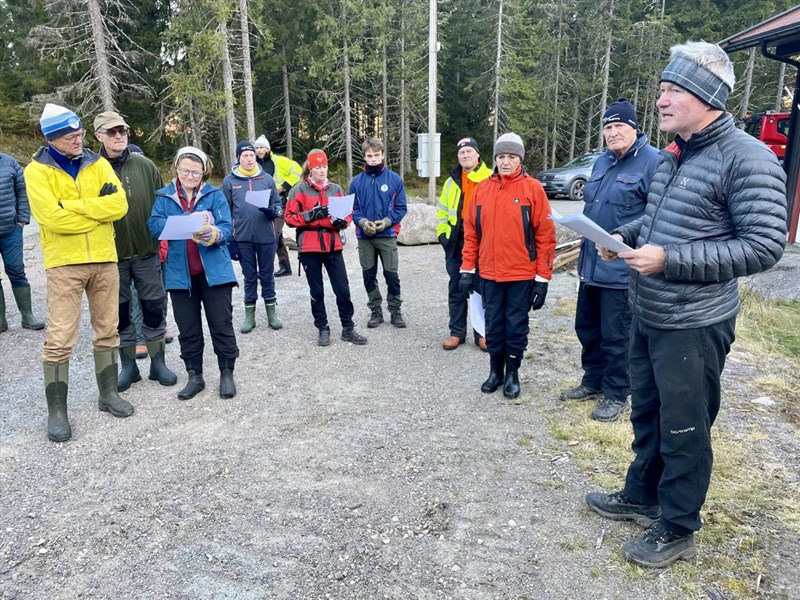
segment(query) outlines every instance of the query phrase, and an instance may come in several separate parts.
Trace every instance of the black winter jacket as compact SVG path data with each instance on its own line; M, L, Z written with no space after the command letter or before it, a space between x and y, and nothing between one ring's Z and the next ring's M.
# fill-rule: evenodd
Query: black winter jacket
M664 247L666 254L665 272L647 276L633 272L630 291L634 313L644 324L663 329L688 329L708 326L734 317L739 309L737 278L767 270L782 257L787 231L785 175L775 156L764 144L735 127L731 116L725 114L684 143L680 138L665 153L651 184L645 213L640 219L617 229L629 246L636 247L651 244Z
M0 238L12 233L18 222L28 224L30 220L30 210L24 180L23 171L15 159L8 155L0 153Z

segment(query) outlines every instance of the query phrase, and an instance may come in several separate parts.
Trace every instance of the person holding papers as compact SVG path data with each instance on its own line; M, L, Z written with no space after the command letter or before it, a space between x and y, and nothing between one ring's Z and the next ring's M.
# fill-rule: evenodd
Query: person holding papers
M236 148L237 163L223 181L222 189L231 209L233 228L233 234L244 279L245 320L240 329L241 333L250 333L255 326L255 316L257 296L257 286L259 280L267 314L269 327L275 330L281 329L282 324L276 315L276 296L274 272L274 263L278 241L275 219L283 215L281 200L274 179L261 168L257 161L255 145L248 141L241 141Z
M165 265L166 285L172 300L174 318L178 326L181 357L185 363L188 375L188 383L178 394L180 400L190 399L205 388L203 373L204 342L201 305L205 312L213 346L220 370L219 396L223 398L232 398L237 394L232 372L239 353L232 324L232 289L237 283L226 242L231 237L232 229L229 206L220 190L206 182L212 170L211 161L201 149L185 146L178 151L173 165L174 179L159 191L147 226L155 237L159 237L167 226L168 218L171 224L176 217L198 223L191 238L176 233L169 241Z
M324 300L323 265L327 271L335 295L342 328L341 340L360 345L367 344L367 339L355 330L353 319L354 309L350 294L349 285L343 253L344 241L344 231L353 219L349 214L341 219L329 213L329 198L344 195L341 187L327 179L328 169L327 155L321 150L312 149L303 167L303 180L290 190L285 219L287 224L298 229L297 238L297 248L300 262L306 275L311 295L311 309L318 332L318 345L327 347L330 343L330 332Z
M556 242L554 222L549 219L550 206L541 184L526 173L522 165L525 154L523 142L518 134L508 133L497 138L494 149L495 170L492 176L479 183L464 219L464 246L462 254L460 289L465 295L474 288L476 268L483 282L487 350L490 356L490 376L481 386L482 393L494 393L502 384L504 397L512 399L520 395L518 371L528 342L529 326L529 311L543 308L551 273Z
M629 393L628 348L630 336L631 314L628 303L629 269L622 259L607 262L600 259L593 241L583 238L578 264L580 280L574 329L582 346L581 363L584 373L580 385L561 393L561 400L587 400L603 394L603 399L591 418L598 421L615 421L628 407L627 398ZM650 182L660 159L660 153L648 143L647 135L638 131L637 111L627 100L621 98L609 106L602 119L606 151L594 164L592 173L584 189L584 215L608 232L640 217L644 213Z

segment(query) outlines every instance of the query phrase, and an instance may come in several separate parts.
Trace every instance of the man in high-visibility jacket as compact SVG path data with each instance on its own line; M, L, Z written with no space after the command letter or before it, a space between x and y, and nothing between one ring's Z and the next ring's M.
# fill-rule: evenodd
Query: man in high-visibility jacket
M279 269L274 273L274 277L279 277L291 275L292 271L288 253L282 234L284 223L284 216L289 190L302 179L302 168L298 163L289 158L272 153L270 144L266 136L262 135L256 139L254 146L256 150L257 160L263 171L271 176L274 180L281 197L282 209L282 215L273 219L278 241L276 253L278 257Z
M457 145L457 156L459 164L450 171L450 177L445 181L437 207L437 237L444 250L446 269L449 277L448 292L449 326L450 335L442 343L444 350L453 350L466 341L467 307L468 300L459 288L460 274L464 241L463 218L478 183L491 176L493 171L482 162L476 139L467 137L460 140ZM474 341L482 350L486 351L486 343L484 337L474 330ZM476 277L476 291L480 290L480 278Z

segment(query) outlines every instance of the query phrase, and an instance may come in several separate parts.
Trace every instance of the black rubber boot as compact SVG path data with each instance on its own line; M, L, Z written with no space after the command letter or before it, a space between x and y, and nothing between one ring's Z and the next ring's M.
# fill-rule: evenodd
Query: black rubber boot
M486 381L482 385L480 390L484 393L492 393L496 391L503 382L505 358L503 354L498 354L494 355L490 355L490 374Z
M197 371L193 369L187 369L188 379L186 386L178 392L178 399L183 400L187 400L192 398L205 389L205 383L203 378L202 371Z
M235 397L237 392L233 376L233 374L235 359L219 359L220 375L220 379L219 396L224 399L229 399Z
M68 381L69 375L69 360L61 363L43 363L45 388L45 392L48 408L48 422L47 433L50 440L56 442L63 442L69 440L72 434L67 412Z
M522 356L520 352L515 355L507 355L505 359L505 366L506 370L503 388L503 394L505 398L514 399L520 395L521 389L518 374L518 370L521 364Z
M134 413L133 405L119 396L118 389L118 379L117 362L118 350L115 348L106 350L95 350L94 355L96 379L99 391L98 404L100 410L111 414L116 417L122 418L130 416Z
M133 383L141 381L141 375L136 362L136 346L120 347L119 354L121 369L118 376L117 387L118 391L125 391L130 388Z
M163 386L174 386L177 382L177 375L168 368L165 362L165 343L163 339L147 342L147 347L151 362L150 367L149 379L157 381Z

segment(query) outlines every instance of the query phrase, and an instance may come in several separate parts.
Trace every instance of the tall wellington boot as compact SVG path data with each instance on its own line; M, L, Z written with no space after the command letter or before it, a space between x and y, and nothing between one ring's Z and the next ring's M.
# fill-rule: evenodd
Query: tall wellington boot
M133 414L134 408L131 403L121 398L118 392L118 368L117 364L118 354L118 348L94 350L95 374L99 391L98 404L100 410L111 413L114 417L124 418Z
M48 425L47 430L48 438L55 442L61 442L69 440L72 434L67 412L67 402L69 378L69 360L59 363L43 362L45 390L48 408Z

